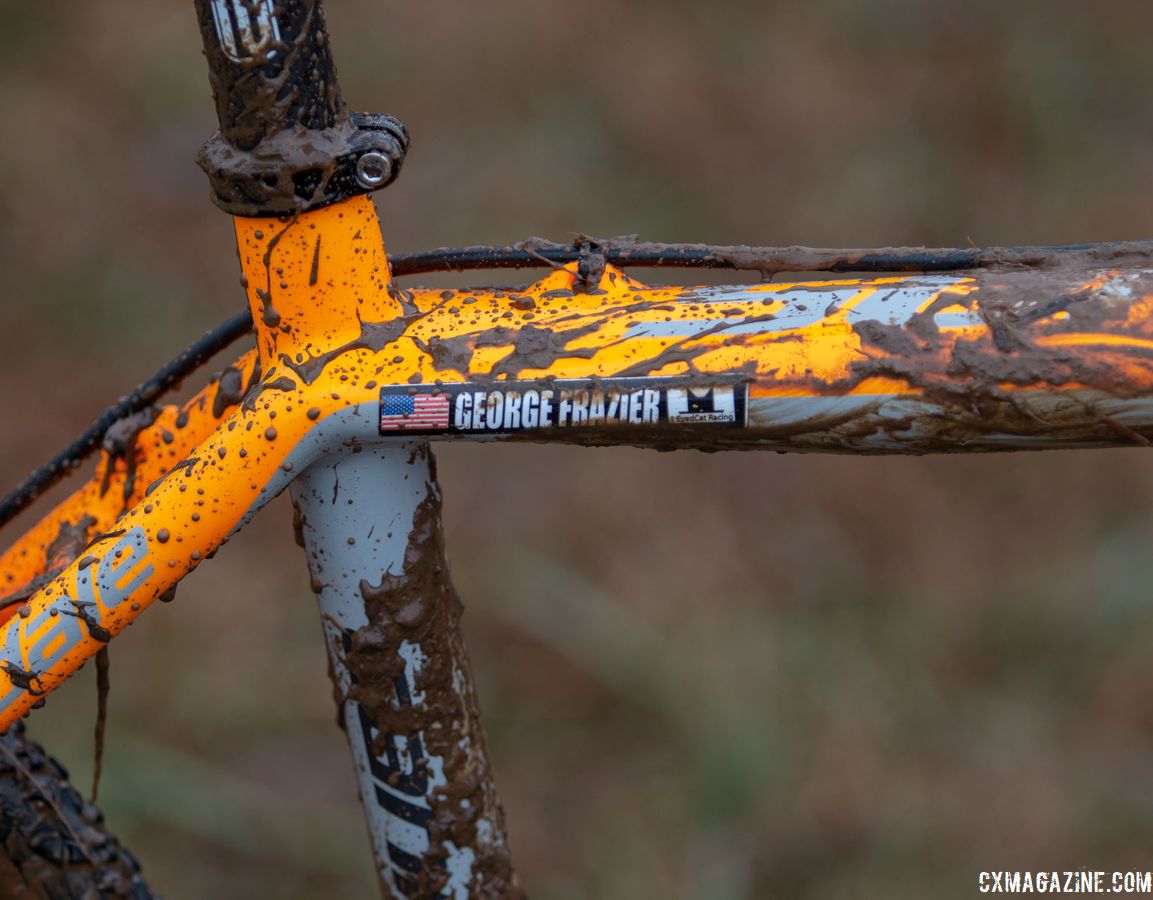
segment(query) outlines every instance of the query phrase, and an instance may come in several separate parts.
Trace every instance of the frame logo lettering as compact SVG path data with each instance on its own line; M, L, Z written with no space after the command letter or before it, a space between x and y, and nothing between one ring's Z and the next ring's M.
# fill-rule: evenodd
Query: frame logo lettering
M15 622L7 631L7 640L0 652L0 665L12 680L13 688L0 701L0 711L6 710L22 693L42 693L38 683L42 674L51 670L83 640L82 620L91 635L105 625L100 609L111 610L124 602L154 574L154 567L148 559L149 550L143 529L138 526L123 534L98 562L79 570L73 589L55 600L37 615L26 620L21 628ZM21 645L29 645L27 660L22 657Z

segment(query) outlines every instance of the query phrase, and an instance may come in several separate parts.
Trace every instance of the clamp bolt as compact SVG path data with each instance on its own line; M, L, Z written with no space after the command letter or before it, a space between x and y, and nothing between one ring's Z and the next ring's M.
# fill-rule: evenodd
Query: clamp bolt
M365 189L378 188L387 182L392 170L392 163L386 155L377 151L369 151L360 156L356 163L355 174L358 184Z

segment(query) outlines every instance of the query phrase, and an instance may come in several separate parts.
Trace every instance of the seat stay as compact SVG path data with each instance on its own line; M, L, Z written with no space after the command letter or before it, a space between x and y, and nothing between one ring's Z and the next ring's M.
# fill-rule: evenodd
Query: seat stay
M203 388L184 403L155 406L120 421L104 436L104 448L91 476L0 553L0 624L16 614L21 598L27 597L30 583L57 569L56 559L67 542L85 547L96 535L113 530L118 517L142 499L150 486L169 472L175 463L192 455L196 447L208 437L226 414L232 411L261 376L255 350L250 350L228 365Z
M287 484L294 472L290 454L302 460L302 448L317 457L327 450L321 443L303 441L317 427L302 392L273 372L250 388L241 405L224 417L210 434L115 521L112 528L94 537L79 559L38 589L0 629L0 731L28 711L219 547Z

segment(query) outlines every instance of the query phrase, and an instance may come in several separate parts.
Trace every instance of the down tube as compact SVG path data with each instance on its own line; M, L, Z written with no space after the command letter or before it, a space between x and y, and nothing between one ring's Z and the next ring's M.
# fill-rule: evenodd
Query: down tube
M508 853L503 814L496 793L470 667L460 633L461 606L448 575L441 522L441 498L431 451L426 443L394 443L363 448L314 465L292 484L292 496L297 515L298 539L306 550L313 588L318 595L334 686L353 757L383 894L395 897L521 896Z

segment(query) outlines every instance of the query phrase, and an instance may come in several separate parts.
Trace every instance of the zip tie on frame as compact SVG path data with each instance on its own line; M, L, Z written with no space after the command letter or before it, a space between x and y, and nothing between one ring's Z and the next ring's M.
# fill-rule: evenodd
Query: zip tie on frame
M393 277L468 270L549 268L578 261L590 270L605 263L623 267L706 268L757 271L763 278L786 272L876 273L881 272L942 272L989 268L1047 268L1061 264L1069 254L1078 254L1106 267L1129 257L1153 258L1153 241L1000 248L923 248L823 249L794 246L784 248L639 242L634 236L600 239L579 235L572 244L558 244L535 237L506 247L482 246L438 249L390 257ZM252 329L251 313L245 310L213 329L117 404L105 410L87 430L0 501L0 528L20 513L95 451L110 427L122 418L139 412L176 387L194 371Z

